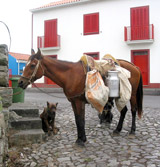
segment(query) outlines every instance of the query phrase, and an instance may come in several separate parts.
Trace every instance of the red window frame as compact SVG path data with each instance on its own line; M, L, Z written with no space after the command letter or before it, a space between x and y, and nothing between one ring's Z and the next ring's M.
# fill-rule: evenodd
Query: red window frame
M99 52L86 52L88 53L83 53L85 54L92 57L96 60L99 60ZM95 56L96 54L97 56L98 57Z
M84 35L86 35L99 34L99 13L92 13L90 14L86 14L83 16L83 20L84 24L82 25L84 25L83 29L84 31Z

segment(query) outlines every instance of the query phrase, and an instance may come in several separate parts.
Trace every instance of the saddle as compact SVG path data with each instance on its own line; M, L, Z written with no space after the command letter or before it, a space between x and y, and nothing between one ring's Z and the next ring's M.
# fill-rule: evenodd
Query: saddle
M88 73L88 71L97 70L101 75L102 76L107 76L108 69L109 70L116 70L116 69L115 65L119 65L118 61L113 57L109 54L107 54L101 59L103 60L95 60L90 56L84 54L81 58L80 61L82 61L84 65L87 70Z

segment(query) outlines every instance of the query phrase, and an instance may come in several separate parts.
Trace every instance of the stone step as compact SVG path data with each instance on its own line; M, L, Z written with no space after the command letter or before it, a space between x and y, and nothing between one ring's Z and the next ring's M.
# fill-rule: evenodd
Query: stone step
M25 146L31 144L37 143L41 143L44 139L45 135L43 131L44 130L38 129L32 129L30 130L24 130L16 131L15 133L15 130L13 134L12 132L12 135L9 136L9 145L10 147L15 146Z
M13 108L8 111L13 111L18 115L24 117L39 117L39 109L34 108L32 109L33 108L28 109L22 108L24 109L19 108L15 109L17 108L14 109L14 108Z
M32 117L34 118L28 117L23 117L15 121L11 121L10 124L12 129L18 130L37 129L42 129L42 125L41 120L39 117Z

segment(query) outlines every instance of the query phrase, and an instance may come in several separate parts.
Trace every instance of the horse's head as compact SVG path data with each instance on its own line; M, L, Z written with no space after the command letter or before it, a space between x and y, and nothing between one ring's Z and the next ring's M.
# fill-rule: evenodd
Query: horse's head
M21 77L18 82L18 86L24 89L28 87L27 86L43 76L44 72L41 62L43 58L43 55L42 57L41 52L39 48L37 53L36 54L32 48L32 54L28 60L28 61Z

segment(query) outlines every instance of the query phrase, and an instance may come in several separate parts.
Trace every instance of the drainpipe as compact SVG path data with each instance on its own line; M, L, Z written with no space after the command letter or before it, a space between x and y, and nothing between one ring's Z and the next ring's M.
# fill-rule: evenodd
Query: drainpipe
M19 61L17 59L18 67L18 76L19 74Z
M31 28L31 47L33 50L33 15L32 13L32 17Z

